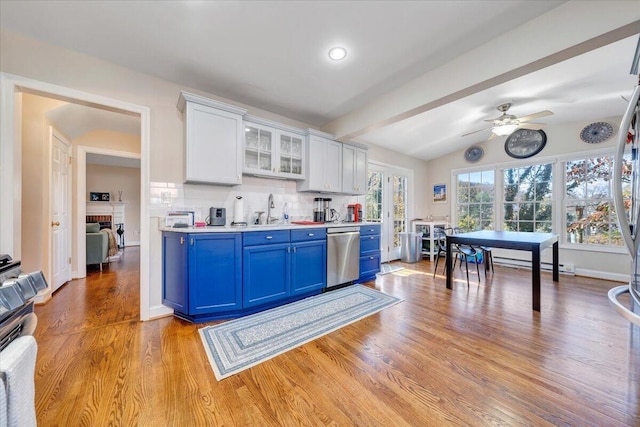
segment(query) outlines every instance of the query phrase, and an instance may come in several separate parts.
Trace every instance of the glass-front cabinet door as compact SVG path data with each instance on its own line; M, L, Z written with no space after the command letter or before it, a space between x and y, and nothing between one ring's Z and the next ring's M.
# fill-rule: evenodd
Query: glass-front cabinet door
M261 125L245 122L244 173L254 173L262 175L274 175L276 170L273 159L273 150L274 130Z
M299 179L303 178L303 151L304 145L302 136L287 132L281 131L279 134L279 171L281 175Z

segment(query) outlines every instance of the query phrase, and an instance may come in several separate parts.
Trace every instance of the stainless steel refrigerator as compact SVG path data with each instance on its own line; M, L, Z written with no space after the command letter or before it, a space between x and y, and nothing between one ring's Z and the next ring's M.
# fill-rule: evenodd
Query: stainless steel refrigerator
M618 133L616 151L614 161L614 176L613 183L614 201L622 236L631 256L630 275L629 284L611 289L608 294L610 303L618 313L634 324L640 326L640 160L639 156L640 132L640 80L634 91L621 122L620 129ZM640 49L640 40L639 38L632 65L631 74L639 75ZM628 303L623 304L618 298L625 294L629 294Z

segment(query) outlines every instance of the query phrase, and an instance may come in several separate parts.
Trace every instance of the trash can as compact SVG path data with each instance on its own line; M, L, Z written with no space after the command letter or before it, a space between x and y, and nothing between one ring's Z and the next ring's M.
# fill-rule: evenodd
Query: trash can
M414 263L420 261L422 257L422 233L407 232L405 233L399 233L401 240L401 259L403 262Z

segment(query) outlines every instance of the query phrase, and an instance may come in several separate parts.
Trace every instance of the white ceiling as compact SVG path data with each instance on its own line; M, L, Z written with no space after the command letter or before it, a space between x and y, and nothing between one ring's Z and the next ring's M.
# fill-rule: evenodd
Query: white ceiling
M4 28L78 51L194 88L289 117L319 127L444 64L563 3L559 1L468 1L299 1L223 2L217 1L159 2L137 1L46 1L0 2L0 25ZM620 115L624 106L618 95L630 92L635 82L628 72L636 41L635 37L476 94L358 137L359 141L380 145L418 158L431 159L487 139L489 131L462 138L461 134L484 127L482 120L499 116L496 105L511 100L514 105L509 112L520 116L548 109L556 114L543 120L549 123ZM334 45L344 45L349 52L346 61L335 63L328 59L327 50Z
M65 104L46 113L47 117L60 128L67 137L74 139L90 131L97 129L102 129L131 134L140 135L140 118L136 115L128 115L77 104Z

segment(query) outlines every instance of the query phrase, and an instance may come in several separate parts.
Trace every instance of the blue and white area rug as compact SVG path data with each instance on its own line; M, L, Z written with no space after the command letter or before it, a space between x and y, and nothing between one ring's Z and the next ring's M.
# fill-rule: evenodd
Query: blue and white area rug
M274 357L384 309L403 300L360 285L356 285L333 291L217 325L204 327L199 330L209 360L218 380L223 379Z

